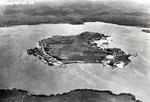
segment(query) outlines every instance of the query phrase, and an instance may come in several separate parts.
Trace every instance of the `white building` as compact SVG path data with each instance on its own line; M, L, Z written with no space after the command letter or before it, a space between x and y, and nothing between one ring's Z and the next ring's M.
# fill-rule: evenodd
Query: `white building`
M125 63L121 61L113 64L118 68L124 68L125 64Z
M104 58L106 58L106 60L113 60L114 59L114 55L108 55Z

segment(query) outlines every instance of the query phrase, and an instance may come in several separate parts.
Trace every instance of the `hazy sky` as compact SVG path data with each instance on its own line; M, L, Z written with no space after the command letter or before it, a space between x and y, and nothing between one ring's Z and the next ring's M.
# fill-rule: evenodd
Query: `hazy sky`
M22 2L27 1L31 2L31 1L35 2L48 1L62 2L65 1L72 1L72 0L0 0L0 4L5 4L11 2ZM148 4L146 3L150 4L150 0L128 0L129 1L133 1L137 3L144 4ZM92 1L113 1L111 0L89 0ZM119 1L125 1L123 0L116 0ZM77 1L78 0L74 0L73 1ZM127 1L127 0L126 0L126 1Z

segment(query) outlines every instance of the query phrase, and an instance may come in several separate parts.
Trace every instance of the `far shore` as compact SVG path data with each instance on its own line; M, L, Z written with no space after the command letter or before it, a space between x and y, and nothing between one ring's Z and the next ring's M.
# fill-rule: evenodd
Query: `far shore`
M46 22L32 23L33 24L29 23L31 24L27 23L23 23L15 24L16 23L12 24L8 24L4 25L5 24L0 24L0 28L4 28L16 26L25 25L35 25L48 24L67 24L76 25L80 25L90 22L90 23L99 22L107 23L119 25L126 26L134 27L145 28L150 28L150 26L142 25L132 25L128 24L130 25L126 24L120 24L111 22L97 21L88 21L80 23L64 22L66 21L62 22L50 22L52 23Z

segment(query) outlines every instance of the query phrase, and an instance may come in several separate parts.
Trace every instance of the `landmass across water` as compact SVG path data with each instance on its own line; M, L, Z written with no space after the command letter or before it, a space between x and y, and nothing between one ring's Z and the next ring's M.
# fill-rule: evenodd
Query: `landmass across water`
M106 2L108 1L98 2L99 1L94 2L86 1L70 2L67 0L67 3L64 3L60 5L57 5L49 2L37 3L33 5L10 5L4 6L0 5L1 12L0 13L0 27L4 27L18 25L33 25L45 23L51 24L49 23L56 24L62 23L77 24L82 24L86 22L95 22L99 21L104 22L116 24L129 26L148 27L150 27L149 21L150 15L148 11L147 13L147 6L143 5L135 4L131 2L127 2L121 1L122 2L117 1L113 2Z
M103 91L88 89L80 89L72 90L72 91L61 94L53 95L54 94L47 96L49 95L35 95L31 94L27 91L18 89L11 89L13 90L5 89L0 89L0 102L143 102L138 100L137 100L134 95L125 93L117 94L115 94L110 91Z

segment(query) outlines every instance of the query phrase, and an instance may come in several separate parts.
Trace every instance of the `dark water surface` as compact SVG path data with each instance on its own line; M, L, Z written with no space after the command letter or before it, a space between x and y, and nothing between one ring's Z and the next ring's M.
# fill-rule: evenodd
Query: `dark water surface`
M55 94L60 93L67 92L74 89L80 88L85 88L103 90L109 90L115 93L120 93L124 92L133 94L140 100L147 102L150 100L150 39L150 34L141 32L142 28L122 26L113 24L98 22L93 23L86 23L83 25L58 24L50 24L34 25L30 26L26 25L9 27L5 28L0 28L0 88L18 88L22 89L27 90L34 94ZM53 35L74 35L80 33L84 31L91 31L96 32L103 33L112 37L113 41L109 46L120 48L126 52L132 54L137 52L139 56L137 57L131 57L132 61L126 68L122 69L113 69L108 66L103 66L99 64L76 64L70 65L66 68L62 69L58 67L51 67L45 64L36 58L26 54L26 50L33 47L38 46L38 41L44 38L51 37Z

